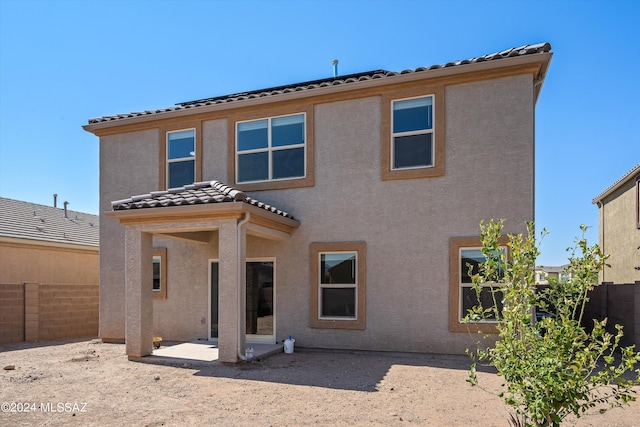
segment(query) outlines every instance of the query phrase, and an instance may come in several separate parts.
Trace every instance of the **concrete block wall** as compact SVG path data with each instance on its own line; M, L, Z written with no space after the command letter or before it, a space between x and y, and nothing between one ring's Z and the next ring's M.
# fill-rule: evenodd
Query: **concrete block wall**
M93 336L98 336L98 326L99 288L97 284L89 285L45 284L28 283L24 284L0 284L0 344L25 341L49 340Z
M24 340L24 289L22 284L0 284L0 344L5 344L9 343L20 342Z
M67 285L58 284L54 285L40 285L39 296L39 322L38 339L45 340L90 336L97 336L98 328L99 289L97 285Z

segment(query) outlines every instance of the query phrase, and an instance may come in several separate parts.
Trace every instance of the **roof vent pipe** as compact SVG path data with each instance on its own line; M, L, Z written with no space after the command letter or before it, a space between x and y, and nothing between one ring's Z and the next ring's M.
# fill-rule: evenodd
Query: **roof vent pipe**
M57 194L53 194L53 207L56 208L57 208L57 196L58 196Z
M70 202L66 201L64 203L64 217L67 218L68 218L68 216L67 207L69 203Z
M334 77L335 79L338 75L338 67L339 61L336 59L335 58L332 62L333 67L333 71Z

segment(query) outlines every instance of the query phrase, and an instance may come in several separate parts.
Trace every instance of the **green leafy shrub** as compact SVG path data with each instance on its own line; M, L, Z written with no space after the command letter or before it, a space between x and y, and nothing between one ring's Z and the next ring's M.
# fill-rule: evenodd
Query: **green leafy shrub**
M565 280L549 280L549 286L542 289L535 289L535 265L539 252L532 223L527 223L527 235L508 235L508 251L501 250L499 242L505 220L493 221L481 224L482 253L487 258L473 278L473 284L479 303L465 316L465 322L480 322L497 319L497 339L493 347L468 350L473 362L467 382L477 386L476 365L478 361L492 365L504 379L503 390L499 395L516 410L510 422L518 426L558 426L566 416L573 414L578 417L591 409L604 412L608 409L624 405L635 400L634 385L640 384L640 369L636 369L636 364L640 363L640 353L635 352L633 346L621 348L619 342L623 335L622 326L616 325L616 335L606 332L607 319L593 321L593 328L590 332L582 326L582 318L590 289L599 285L599 272L605 267L607 258L597 245L589 246L585 236L586 226L581 226L582 236L570 250L569 266L572 276ZM479 297L483 285L491 285L495 299L502 295L502 309L481 307ZM536 309L548 311L553 314L537 322L534 314Z

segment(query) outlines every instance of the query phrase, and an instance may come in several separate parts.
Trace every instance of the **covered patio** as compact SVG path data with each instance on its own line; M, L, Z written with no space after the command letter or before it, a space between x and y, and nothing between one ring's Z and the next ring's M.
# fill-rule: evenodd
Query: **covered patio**
M130 360L152 355L153 325L153 303L152 276L153 236L182 240L194 245L207 244L217 236L219 267L218 319L219 331L217 346L218 360L227 363L235 363L245 359L246 337L246 234L266 239L282 241L288 239L300 223L289 214L249 197L243 192L216 181L191 184L184 187L146 194L112 202L112 212L107 213L108 217L119 221L125 228L125 329L126 352Z

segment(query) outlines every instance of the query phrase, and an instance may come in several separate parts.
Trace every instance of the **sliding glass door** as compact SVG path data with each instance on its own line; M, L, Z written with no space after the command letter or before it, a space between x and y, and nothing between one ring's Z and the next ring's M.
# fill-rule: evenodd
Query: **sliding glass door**
M246 328L247 340L252 342L274 343L275 319L275 263L273 259L246 261ZM217 261L210 261L210 339L217 339L219 331L218 326L219 286L218 280L219 274Z

